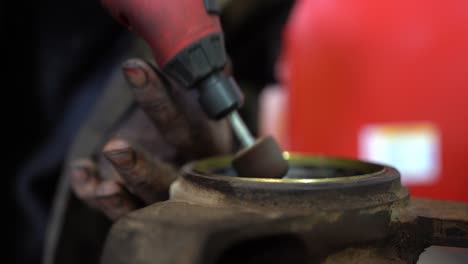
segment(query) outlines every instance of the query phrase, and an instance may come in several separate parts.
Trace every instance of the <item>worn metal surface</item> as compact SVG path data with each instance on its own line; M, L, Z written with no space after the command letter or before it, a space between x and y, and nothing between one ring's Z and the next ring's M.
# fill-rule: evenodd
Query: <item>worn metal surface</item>
M399 173L393 168L351 160L291 155L290 163L291 170L285 179L240 178L234 176L228 168L230 158L215 158L185 166L183 175L172 187L170 200L141 209L118 221L113 227L107 241L102 259L102 263L264 263L414 263L423 249L431 245L442 245L468 247L467 242L468 205L463 203L444 202L419 199L410 199L407 190L400 183Z

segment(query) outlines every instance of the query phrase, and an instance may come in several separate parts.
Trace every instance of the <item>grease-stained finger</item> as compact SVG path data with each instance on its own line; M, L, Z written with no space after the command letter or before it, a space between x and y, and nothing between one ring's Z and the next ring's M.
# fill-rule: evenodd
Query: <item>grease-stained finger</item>
M191 133L190 125L186 117L185 113L181 112L177 104L172 100L170 83L163 75L147 63L139 59L130 59L123 64L123 68L124 74L130 84L132 85L136 100L149 117L151 118L155 125L167 142L184 152L189 152L193 145Z
M177 170L170 165L156 158L152 157L146 153L133 147L123 139L117 138L113 138L104 146L103 151L104 156L110 161L121 176L127 189L134 195L141 199L144 203L149 204L160 201L167 200L169 195L169 188L171 184L178 176Z
M87 158L73 162L70 171L71 186L76 196L86 204L92 208L99 210L112 220L115 220L124 215L136 209L141 205L136 198L127 191L118 180L115 179L103 181L98 175L95 163Z
M91 207L96 208L97 206L95 202L95 195L96 189L100 181L97 175L96 167L95 163L90 160L86 159L82 159L76 161L72 163L70 170L70 180L72 189L78 198L82 200Z
M95 201L97 206L106 216L112 220L115 220L123 216L140 207L140 204L136 198L129 193L121 183L115 180L108 180L102 182L97 186L95 194Z

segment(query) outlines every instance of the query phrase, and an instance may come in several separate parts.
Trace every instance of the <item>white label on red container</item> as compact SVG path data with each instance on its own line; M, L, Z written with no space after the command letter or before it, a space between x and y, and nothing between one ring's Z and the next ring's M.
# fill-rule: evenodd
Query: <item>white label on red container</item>
M403 183L410 185L421 185L430 184L437 180L439 176L441 167L440 160L440 138L439 133L435 126L429 123L410 123L406 124L379 124L366 126L361 129L359 135L359 158L378 163L387 164L396 168L401 172Z

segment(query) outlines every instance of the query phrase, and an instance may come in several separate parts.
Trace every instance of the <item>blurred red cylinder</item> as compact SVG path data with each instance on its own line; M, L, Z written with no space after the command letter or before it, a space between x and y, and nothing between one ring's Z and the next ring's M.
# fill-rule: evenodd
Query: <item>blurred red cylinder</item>
M411 179L412 175L405 175L405 170L434 174L429 176L419 175L417 181L407 181L412 195L468 202L468 139L468 0L422 0L337 0L333 1L317 0L298 0L291 14L284 36L281 73L283 85L288 88L288 148L295 151L369 159L373 159L374 154L401 160L403 165L391 164L402 170L403 178Z
M103 5L112 15L116 19L130 30L134 31L146 41L152 49L154 58L158 65L163 67L177 54L186 47L207 35L220 32L221 28L218 16L212 15L208 13L203 0L101 0Z

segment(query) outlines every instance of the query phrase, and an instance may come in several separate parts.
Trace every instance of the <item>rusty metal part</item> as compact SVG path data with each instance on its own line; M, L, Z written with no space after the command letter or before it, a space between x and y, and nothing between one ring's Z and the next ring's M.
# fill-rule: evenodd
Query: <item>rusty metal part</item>
M288 172L288 162L284 159L282 150L273 138L270 136L261 138L251 145L243 149L236 154L232 161L232 165L238 176L243 177L268 178L281 178Z
M170 200L141 209L120 220L113 226L105 247L102 263L204 263L406 263L415 263L423 249L431 245L468 247L468 204L461 203L416 199L410 199L407 189L401 185L399 173L391 167L351 160L322 157L291 155L289 174L283 179L245 178L235 177L229 166L231 157L209 159L184 166L182 177L172 185Z

